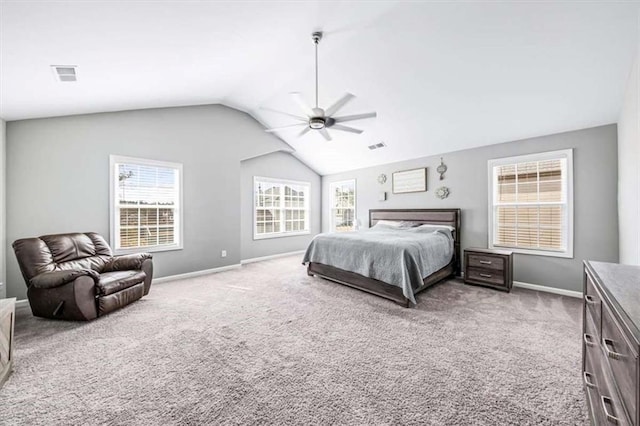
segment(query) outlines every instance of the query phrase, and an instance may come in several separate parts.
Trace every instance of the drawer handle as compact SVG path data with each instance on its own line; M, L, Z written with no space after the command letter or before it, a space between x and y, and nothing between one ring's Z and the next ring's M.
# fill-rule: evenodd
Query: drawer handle
M482 264L488 265L492 264L492 261L480 260L479 263Z
M595 300L592 295L585 295L584 298L586 302L586 303L591 304L596 304L599 302Z
M619 424L619 418L609 413L608 406L613 406L613 402L610 397L604 396L601 397L604 413L606 418L608 422L615 424Z
M594 346L594 344L593 337L590 335L586 333L584 333L583 336L583 338L585 345L590 346Z
M612 358L610 359L620 360L620 359L625 357L625 355L614 351L608 348L611 347L609 346L613 347L613 341L610 339L603 338L602 341L603 346L605 350L607 357Z
M585 371L584 370L583 376L585 385L589 388L590 388L594 389L598 387L596 385L593 381L592 378L593 377L592 374Z
M486 274L480 273L479 276L486 278L490 278L493 276L490 274Z

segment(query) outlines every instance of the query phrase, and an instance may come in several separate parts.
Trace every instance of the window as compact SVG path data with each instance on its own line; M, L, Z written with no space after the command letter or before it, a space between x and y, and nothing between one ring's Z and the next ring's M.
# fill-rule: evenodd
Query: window
M573 163L572 150L565 150L493 160L489 160L489 182L490 194L489 233L490 247L504 247L520 253L565 257L573 257Z
M334 182L330 184L330 209L330 228L332 232L338 232L351 231L356 229L356 180L346 180L348 181Z
M182 164L124 157L110 156L111 194L111 243L116 252L136 251L142 249L146 251L162 251L182 248L181 230L182 180Z
M254 177L254 239L260 239L305 234L309 234L309 217L310 183L260 177Z

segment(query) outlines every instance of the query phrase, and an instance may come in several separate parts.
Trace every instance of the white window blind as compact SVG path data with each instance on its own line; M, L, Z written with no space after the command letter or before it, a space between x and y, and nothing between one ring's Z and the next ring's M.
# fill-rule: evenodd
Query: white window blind
M294 235L309 234L309 221L310 183L306 182L290 181L261 177L254 177L254 239L259 239Z
M332 232L338 232L351 231L356 229L356 180L348 180L346 181L334 182L330 184L330 204L331 208L330 217L330 228Z
M112 189L111 194L112 236L111 240L115 250L120 251L143 249L147 251L157 251L181 248L181 180L182 164L132 158L111 156L111 169Z
M573 256L572 225L573 212L572 181L572 150L564 150L489 161L490 190L490 246L510 248L523 253L568 257Z

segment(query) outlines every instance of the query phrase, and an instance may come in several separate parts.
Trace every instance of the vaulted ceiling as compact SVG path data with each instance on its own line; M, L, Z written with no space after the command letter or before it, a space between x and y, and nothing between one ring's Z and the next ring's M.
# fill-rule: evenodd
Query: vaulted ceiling
M333 141L327 142L313 131L297 139L298 130L277 133L296 150L295 155L322 174L330 173L450 151L616 122L637 45L638 4L618 2L326 2L161 2L3 1L0 6L0 117L10 120L144 108L220 103L245 111L268 127L290 124L291 119L259 109L267 107L300 114L299 108L287 93L298 91L312 104L314 91L312 30L323 30L326 34L320 45L320 106L327 106L347 91L357 96L339 115L377 110L378 119L351 123L365 130L361 136L332 131ZM78 65L78 83L59 83L54 79L49 65ZM388 146L371 152L366 146L382 141Z

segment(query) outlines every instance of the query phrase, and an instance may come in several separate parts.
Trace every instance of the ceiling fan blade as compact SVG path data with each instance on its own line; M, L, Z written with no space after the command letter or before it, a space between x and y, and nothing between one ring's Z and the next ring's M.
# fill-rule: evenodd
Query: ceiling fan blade
M319 132L327 141L331 141L332 139L329 133L326 128L323 128L319 130Z
M331 127L332 130L338 130L359 134L363 133L363 130L358 129L351 127L338 124L336 124L332 126Z
M291 94L294 100L300 107L305 114L310 117L315 115L311 107L309 107L305 100L303 98L301 94L297 92L293 92L289 94Z
M308 118L280 111L262 107L260 109L262 110L280 114L288 116L296 119L300 121L308 121Z
M352 115L339 117L334 117L333 120L337 123L349 121L352 121L377 117L377 113L375 112L370 112L372 113L368 113Z
M312 129L308 126L304 128L297 136L298 137L300 137L304 135Z
M290 125L274 128L267 129L264 131L269 132L275 132L301 126L308 126L307 123L298 123Z
M331 116L338 111L347 103L353 99L356 96L350 93L346 93L345 95L328 108L326 109L325 114L327 116Z

